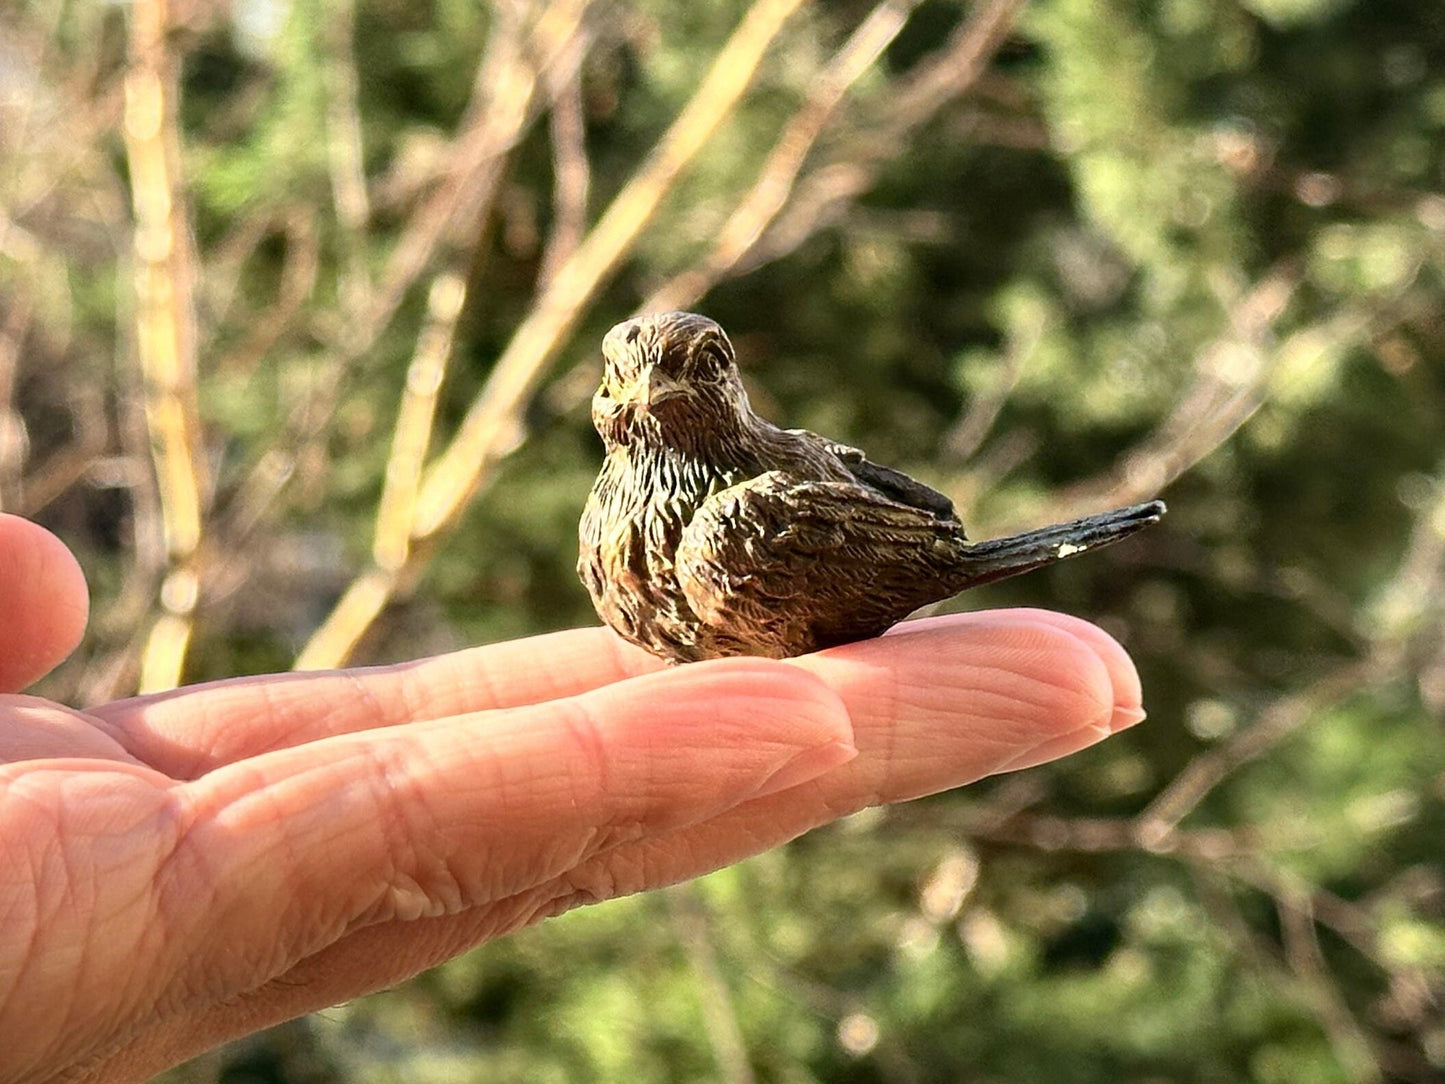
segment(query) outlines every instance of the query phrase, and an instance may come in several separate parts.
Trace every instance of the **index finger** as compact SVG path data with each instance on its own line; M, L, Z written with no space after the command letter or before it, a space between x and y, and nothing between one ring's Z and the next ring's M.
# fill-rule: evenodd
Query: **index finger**
M327 737L407 723L540 703L582 693L630 677L662 669L663 663L602 628L583 628L478 647L406 663L354 669L265 675L223 680L115 702L89 711L130 754L174 778L193 779L215 768L267 752L293 747Z
M627 678L663 669L662 662L605 629L594 627L541 635L388 666L231 679L113 703L91 711L131 755L174 778L193 779L213 769L261 754L337 735L494 709L519 707L575 695ZM1138 678L1122 649L1094 625L1064 614L1037 610L994 610L935 617L901 624L888 633L891 643L930 631L978 631L1001 624L1050 624L1092 645L1124 698L1138 706Z

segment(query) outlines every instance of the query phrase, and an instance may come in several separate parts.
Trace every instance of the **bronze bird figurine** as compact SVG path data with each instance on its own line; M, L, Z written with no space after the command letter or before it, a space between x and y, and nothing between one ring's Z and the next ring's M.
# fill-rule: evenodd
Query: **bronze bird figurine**
M592 419L605 447L605 460L581 516L579 572L601 619L626 639L674 663L734 655L789 657L879 634L925 604L1119 540L1158 520L1166 509L1159 500L984 543L968 541L950 499L898 471L869 461L862 452L806 430L782 430L753 413L735 363L733 347L719 324L698 314L671 312L632 319L613 327L603 340L604 377L592 401Z

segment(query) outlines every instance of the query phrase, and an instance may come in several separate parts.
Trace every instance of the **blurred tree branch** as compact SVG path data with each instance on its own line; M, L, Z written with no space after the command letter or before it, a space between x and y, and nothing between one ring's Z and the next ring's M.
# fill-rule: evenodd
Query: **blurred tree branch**
M194 252L180 176L180 134L177 126L178 62L171 48L167 0L136 0L131 9L129 66L126 83L124 127L135 214L134 247L138 362L142 370L153 457L158 483L168 566L159 594L160 612L154 620L141 662L139 686L143 692L172 688L180 681L199 591L198 555L209 484L203 467L197 388Z

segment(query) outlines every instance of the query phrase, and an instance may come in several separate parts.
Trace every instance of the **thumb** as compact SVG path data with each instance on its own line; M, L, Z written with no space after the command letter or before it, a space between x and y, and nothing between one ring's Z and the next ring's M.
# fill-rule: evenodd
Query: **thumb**
M89 602L85 578L74 556L57 537L35 523L13 515L0 513L0 613L6 616L0 624L0 692L13 692L25 688L59 664L79 643L87 621Z

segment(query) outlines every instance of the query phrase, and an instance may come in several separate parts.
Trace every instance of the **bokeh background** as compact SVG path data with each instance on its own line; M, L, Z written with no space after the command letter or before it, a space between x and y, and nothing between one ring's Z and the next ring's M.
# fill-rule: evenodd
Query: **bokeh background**
M576 520L601 450L586 420L602 332L639 308L699 307L731 331L756 405L772 419L851 441L952 495L977 538L1162 494L1172 506L1165 524L1112 549L950 603L1049 605L1099 621L1132 649L1144 676L1150 722L1073 759L900 807L867 812L693 885L582 910L482 949L393 990L244 1040L166 1075L165 1081L921 1082L958 1081L1440 1082L1445 1073L1445 6L1413 0L643 0L129 0L6 0L0 7L0 501L56 530L80 555L95 596L88 640L38 691L79 705L181 682L286 668L384 661L595 621L573 572Z

